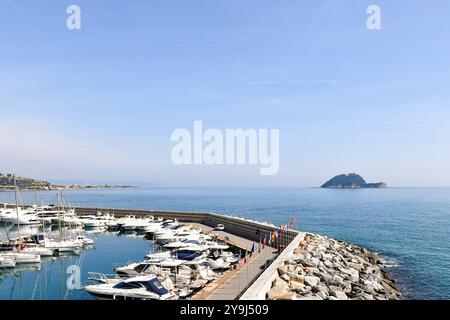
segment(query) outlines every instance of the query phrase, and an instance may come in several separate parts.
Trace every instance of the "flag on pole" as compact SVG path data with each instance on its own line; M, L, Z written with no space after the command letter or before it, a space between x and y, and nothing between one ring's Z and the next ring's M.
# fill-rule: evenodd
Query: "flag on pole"
M268 244L270 247L272 239L273 236L272 231L269 236Z
M251 257L255 250L255 246L253 242L253 244L250 252L250 257Z
M261 253L261 236L259 240L258 252Z
M266 244L267 238L265 235L262 245L262 250L264 250Z
M244 260L244 264L246 264L248 259L248 252L247 249L245 255Z
M276 243L275 242L278 236L278 231L275 231L272 236L272 243Z

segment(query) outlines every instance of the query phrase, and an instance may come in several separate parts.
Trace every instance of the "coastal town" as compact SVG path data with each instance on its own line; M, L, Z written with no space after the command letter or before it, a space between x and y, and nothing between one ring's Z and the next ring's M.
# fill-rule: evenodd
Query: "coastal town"
M42 190L46 191L55 190L67 190L90 189L116 189L137 188L137 186L132 185L110 184L81 184L59 185L53 184L47 181L23 177L15 176L10 173L5 174L0 172L0 191L10 191L14 190L16 185L19 190Z

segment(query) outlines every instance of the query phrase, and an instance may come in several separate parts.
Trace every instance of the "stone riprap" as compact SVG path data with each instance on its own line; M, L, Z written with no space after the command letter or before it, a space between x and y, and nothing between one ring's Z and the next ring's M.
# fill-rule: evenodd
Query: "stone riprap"
M267 294L267 298L273 300L347 300L351 299L362 300L395 300L400 299L401 293L396 287L395 281L390 278L388 272L379 256L359 246L312 234L306 234L305 238L294 251L292 255L278 267L278 275L273 282L272 287Z

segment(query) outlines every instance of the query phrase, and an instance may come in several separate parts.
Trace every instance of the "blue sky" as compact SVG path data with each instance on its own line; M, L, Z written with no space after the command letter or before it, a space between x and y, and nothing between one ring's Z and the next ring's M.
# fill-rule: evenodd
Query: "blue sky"
M167 186L316 186L339 172L358 172L370 181L385 181L394 186L450 186L450 107L450 41L450 3L445 0L426 1L282 0L203 0L127 1L85 0L59 1L5 0L0 3L0 116L3 120L0 129L0 171L13 171L20 175L63 181L144 182ZM171 132L178 128L192 128L194 120L202 120L206 128L280 128L280 172L277 176L261 177L257 166L174 166L170 160ZM366 8L371 4L380 5L382 15L382 30L370 32L366 27ZM82 31L66 29L66 7L75 3L81 7Z

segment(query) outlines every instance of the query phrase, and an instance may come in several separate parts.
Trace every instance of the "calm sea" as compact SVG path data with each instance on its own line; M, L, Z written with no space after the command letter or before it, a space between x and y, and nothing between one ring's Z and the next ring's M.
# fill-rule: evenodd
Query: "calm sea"
M126 190L82 190L65 192L65 197L75 206L193 211L204 211L235 215L273 223L278 225L287 223L293 215L297 220L297 229L313 232L358 244L383 255L391 265L390 271L410 299L450 299L450 188L400 188L353 190L333 190L313 188L280 188L276 189L254 188L197 188L193 189L175 188L153 188ZM81 255L43 263L40 271L25 271L18 277L0 275L0 299L20 298L21 294L26 298L39 298L37 289L47 290L45 298L58 299L65 297L70 299L89 298L79 290L67 293L60 288L64 282L65 264L80 263L84 282L88 271L111 273L114 264L122 264L129 260L140 260L151 248L151 244L142 239L98 233L96 249L87 251ZM56 202L56 192L38 192L37 197L44 204ZM34 192L21 192L22 202L33 203L35 196ZM0 202L14 203L14 195L10 193L0 193ZM53 272L53 278L47 279L48 285L42 289L43 281L37 277L47 277Z

